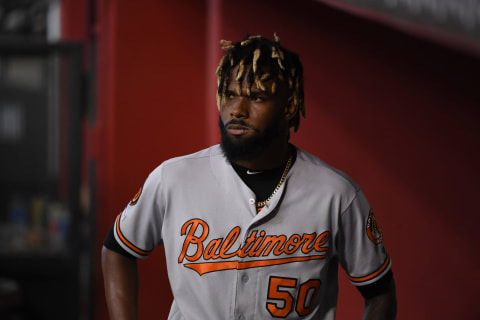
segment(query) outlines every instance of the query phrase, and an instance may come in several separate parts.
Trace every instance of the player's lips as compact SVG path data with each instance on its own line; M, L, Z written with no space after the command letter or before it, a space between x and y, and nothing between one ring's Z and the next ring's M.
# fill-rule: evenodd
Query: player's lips
M227 131L231 134L234 135L242 135L248 132L251 129L247 126L246 126L238 124L230 124L226 126Z

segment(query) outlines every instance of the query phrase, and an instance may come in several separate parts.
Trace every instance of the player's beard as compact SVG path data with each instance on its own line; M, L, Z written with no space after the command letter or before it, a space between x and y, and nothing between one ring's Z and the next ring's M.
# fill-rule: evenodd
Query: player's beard
M231 120L227 124L237 124L247 126L254 130L256 134L247 138L237 138L229 136L226 130L226 126L219 116L219 125L221 137L221 147L225 155L229 161L246 161L254 159L262 154L268 146L269 147L274 141L274 140L279 138L280 130L281 113L278 118L273 120L265 129L263 133L259 132L259 130L250 126L241 120Z

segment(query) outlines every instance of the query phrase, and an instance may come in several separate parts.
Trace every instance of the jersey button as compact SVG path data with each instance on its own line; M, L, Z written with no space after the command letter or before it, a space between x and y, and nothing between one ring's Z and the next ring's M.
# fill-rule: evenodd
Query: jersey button
M248 275L244 274L241 279L243 283L244 282L245 283L249 281L249 279Z
M253 205L254 203L255 205L255 199L251 198L249 199L249 203Z

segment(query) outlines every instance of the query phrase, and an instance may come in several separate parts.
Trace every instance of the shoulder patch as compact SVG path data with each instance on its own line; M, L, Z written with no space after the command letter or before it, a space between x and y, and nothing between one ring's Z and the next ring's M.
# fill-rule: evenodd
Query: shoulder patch
M374 214L372 210L371 209L369 215L367 219L366 230L368 237L374 244L381 244L383 241L383 235L381 230L376 221Z
M129 205L133 206L134 205L138 202L139 199L142 192L143 187L141 187L135 195L133 199L129 202Z

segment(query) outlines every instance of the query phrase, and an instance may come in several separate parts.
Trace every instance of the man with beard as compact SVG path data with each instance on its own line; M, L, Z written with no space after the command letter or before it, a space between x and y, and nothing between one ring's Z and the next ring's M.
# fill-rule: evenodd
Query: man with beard
M145 258L157 245L164 245L170 282L174 298L168 319L334 319L338 292L337 265L342 266L365 299L364 319L394 319L396 312L395 286L390 268L391 261L383 245L383 238L370 206L358 185L347 176L309 153L289 144L290 129L298 130L301 114L305 114L302 66L297 55L281 46L276 35L274 40L252 35L241 42L221 41L226 52L217 69L218 85L217 98L221 144L189 155L165 161L151 173L138 193L117 218L104 242L102 261L108 307L112 319L135 319L137 308L137 283L136 258Z

